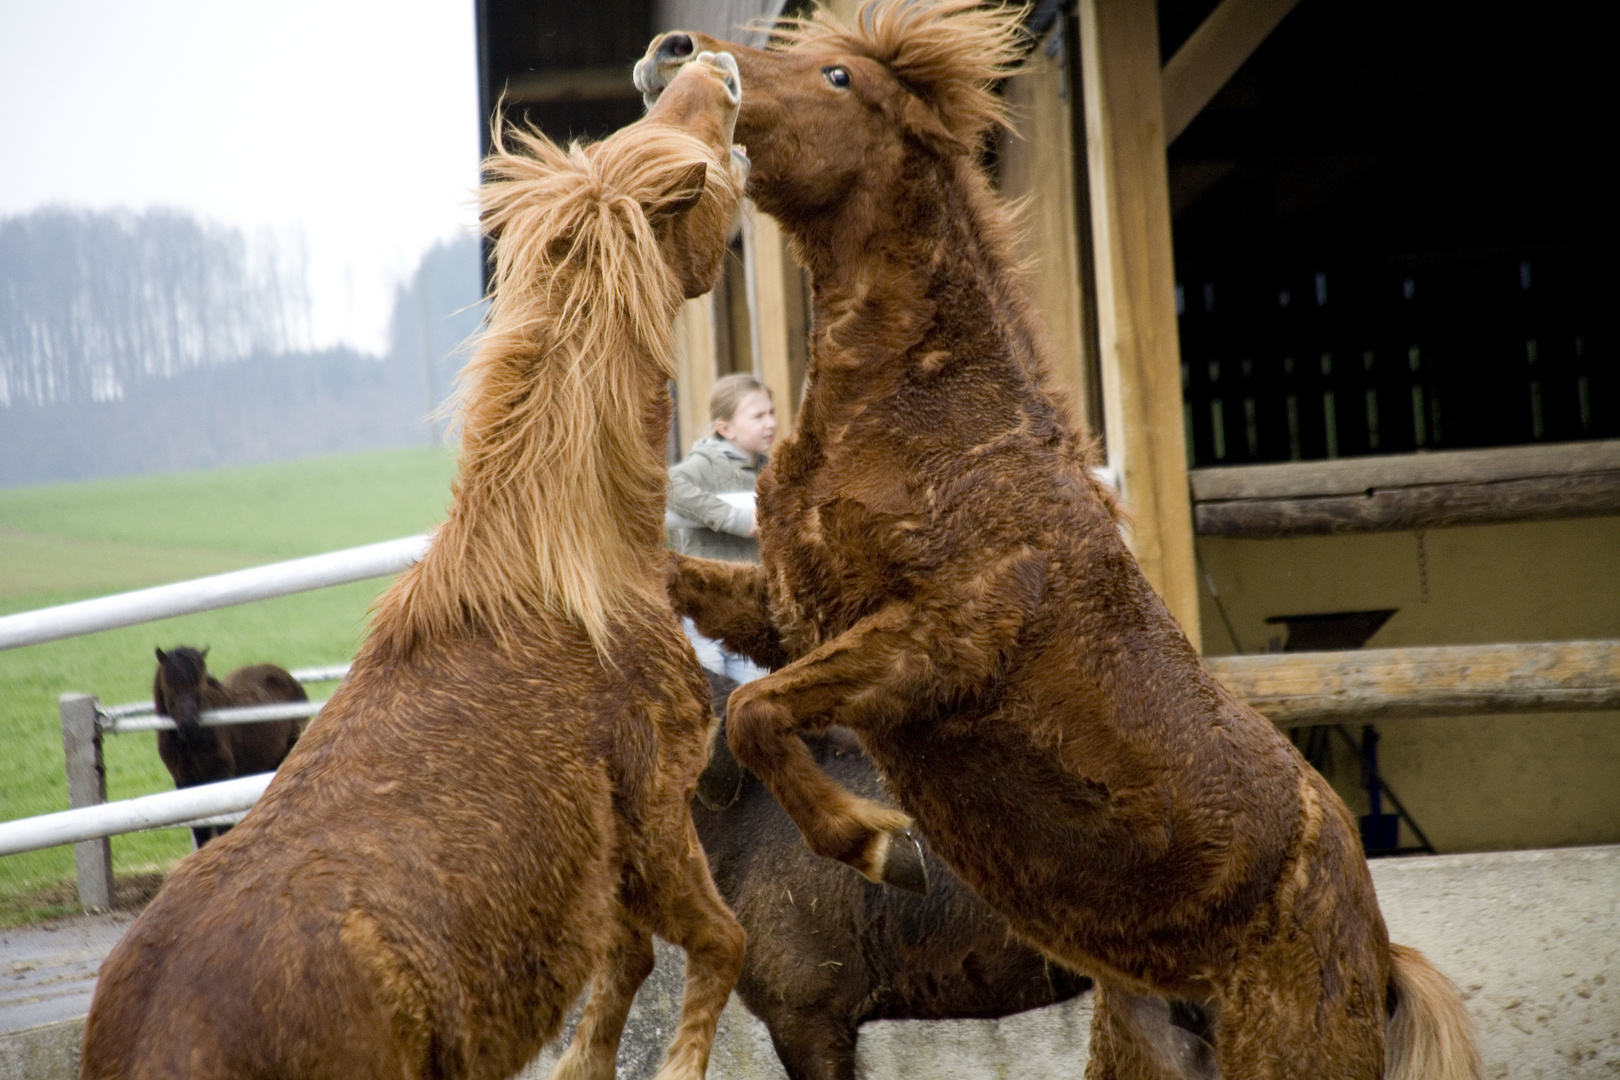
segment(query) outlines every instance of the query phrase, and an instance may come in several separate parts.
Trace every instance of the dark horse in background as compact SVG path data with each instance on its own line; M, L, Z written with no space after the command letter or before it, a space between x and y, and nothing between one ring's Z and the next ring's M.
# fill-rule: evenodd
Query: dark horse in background
M286 669L267 663L235 669L222 682L207 671L205 650L179 646L167 651L155 649L158 665L153 684L153 700L156 714L174 719L178 729L157 732L157 750L178 789L275 770L291 750L306 722L303 718L203 727L199 715L206 710L308 700L304 688ZM195 827L192 831L197 848L230 829L230 825Z
M809 850L792 821L761 782L738 765L721 737L698 790L712 801L732 804L717 811L695 801L691 811L716 884L748 934L743 970L735 990L749 1011L766 1025L789 1080L854 1080L858 1027L871 1020L995 1018L1067 1000L1090 988L1090 980L1053 963L1010 935L1007 923L946 868L925 843L922 854L930 886L927 896L882 887ZM854 794L887 802L879 773L848 730L834 727L823 734L801 736L819 765ZM721 718L736 682L709 672L714 710Z

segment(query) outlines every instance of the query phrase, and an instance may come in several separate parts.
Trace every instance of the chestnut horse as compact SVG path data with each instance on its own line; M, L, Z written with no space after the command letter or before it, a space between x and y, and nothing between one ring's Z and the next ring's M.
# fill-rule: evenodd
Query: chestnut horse
M153 698L156 714L174 719L177 728L157 732L157 750L178 789L275 770L289 753L304 726L304 719L272 720L252 723L202 726L199 716L203 710L308 700L303 686L286 670L273 664L250 665L231 672L222 683L206 669L206 651L179 645L169 651L155 649L158 666L154 675ZM194 827L192 831L197 848L230 830L230 825Z
M1278 731L1215 681L1131 556L1070 409L1051 385L1049 350L1019 270L1011 216L992 194L977 151L1004 111L992 88L1021 54L1020 11L970 0L877 0L851 29L822 14L779 31L780 48L763 52L680 31L657 38L636 68L639 88L653 96L697 49L733 50L749 90L736 127L753 160L749 194L781 224L812 276L814 328L801 417L758 483L763 567L673 559L671 596L703 633L777 671L738 690L730 702L729 745L777 797L813 849L881 880L915 882L914 858L894 812L850 794L820 770L798 732L850 726L943 860L1047 955L1098 980L1090 1077L1153 1078L1199 1071L1171 1019L1170 999L1191 1000L1209 1019L1218 1071L1227 1080L1263 1077L1376 1078L1391 1077L1469 1077L1479 1071L1467 1014L1446 980L1415 951L1390 944L1352 821L1339 798Z
M529 156L509 152L498 132L481 195L484 226L494 235L495 281L487 330L464 375L460 469L449 514L424 558L384 594L351 671L242 824L182 863L103 965L84 1036L81 1077L479 1078L505 1080L551 1038L593 973L596 986L575 1048L556 1069L563 1078L610 1078L623 1015L616 1003L653 965L652 932L686 949L688 971L682 1017L659 1077L697 1080L704 1074L716 1023L743 962L744 934L714 889L688 811L712 725L704 677L665 596L662 533L674 315L682 299L709 290L720 269L746 170L730 144L739 91L734 63L727 57L701 58L646 118L596 145L561 150L537 133L511 136Z

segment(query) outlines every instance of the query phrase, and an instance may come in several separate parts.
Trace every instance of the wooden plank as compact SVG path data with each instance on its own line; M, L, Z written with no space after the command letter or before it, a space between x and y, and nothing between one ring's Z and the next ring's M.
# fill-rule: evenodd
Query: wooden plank
M1166 145L1174 141L1295 6L1298 0L1223 0L1164 66L1162 74Z
M1604 640L1270 654L1208 658L1209 667L1226 687L1282 727L1347 721L1372 722L1404 718L1620 709L1620 641Z
M1079 11L1090 197L1107 456L1135 524L1128 538L1147 578L1162 596L1196 647L1200 636L1185 444L1156 12L1154 5L1132 0L1080 0Z
M1069 390L1079 407L1080 418L1091 432L1101 431L1101 415L1093 415L1092 401L1099 401L1093 328L1087 322L1076 189L1073 109L1066 87L1069 76L1060 28L1036 45L1016 75L1007 80L1003 90L1017 131L1004 134L1000 143L998 181L1001 194L1009 200L1029 200L1021 221L1025 251L1032 268L1030 283L1033 303L1048 329L1054 360L1054 378Z
M674 329L674 349L677 372L676 386L678 459L690 451L692 444L711 430L708 419L708 398L716 377L715 315L713 293L684 302L678 313Z
M616 65L610 67L564 70L532 71L513 76L507 83L502 99L507 106L578 100L602 100L640 98L640 93L634 86L626 66Z
M1620 470L1620 440L1586 442L1351 458L1316 462L1298 462L1196 469L1188 473L1194 501L1295 498L1312 496L1357 495L1383 488L1528 479Z
M743 237L749 284L748 296L751 330L760 377L774 396L781 438L789 432L799 403L807 360L808 339L804 281L776 220L753 209L748 213Z
M1620 514L1620 470L1500 481L1372 489L1357 495L1196 502L1193 510L1197 534L1249 538L1270 538L1298 535L1326 535L1524 521L1562 519Z

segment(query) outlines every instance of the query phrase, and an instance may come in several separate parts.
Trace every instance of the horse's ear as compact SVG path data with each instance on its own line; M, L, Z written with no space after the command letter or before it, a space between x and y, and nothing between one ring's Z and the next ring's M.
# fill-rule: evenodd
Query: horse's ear
M960 154L969 152L970 147L948 130L934 109L914 95L906 94L902 110L901 122L909 133L942 154Z
M707 163L699 161L676 173L647 206L648 219L656 223L663 219L678 219L695 207L702 197L707 181Z
M157 660L161 663L166 660L166 655L160 647L155 647L154 651Z

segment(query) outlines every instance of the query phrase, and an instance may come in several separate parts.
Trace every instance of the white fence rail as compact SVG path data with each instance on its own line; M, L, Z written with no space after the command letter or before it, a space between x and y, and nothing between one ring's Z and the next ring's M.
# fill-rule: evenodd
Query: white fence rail
M266 773L13 821L0 823L0 857L64 844L84 842L135 831L208 822L250 808L268 785L274 774Z
M0 855L73 842L80 903L87 910L106 910L113 900L110 835L161 827L231 823L252 804L268 778L241 778L234 787L210 784L108 805L102 739L106 735L174 728L172 719L156 715L148 702L101 708L94 695L63 694L59 705L71 811L0 824ZM29 612L0 617L0 650L13 648L395 574L420 560L432 538L426 534ZM316 715L324 701L204 711L201 722L209 726ZM304 683L342 679L349 665L341 664L293 671L294 676Z
M0 618L0 650L13 648L266 599L394 574L422 559L431 539L426 534L340 551L7 616Z

